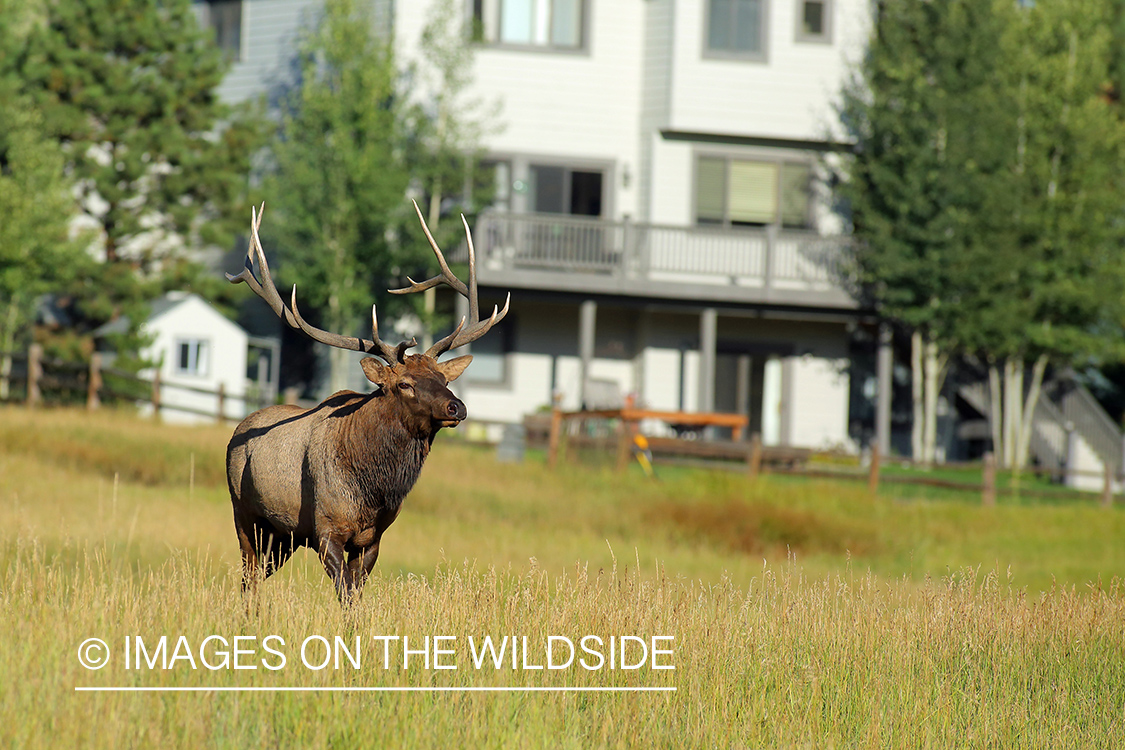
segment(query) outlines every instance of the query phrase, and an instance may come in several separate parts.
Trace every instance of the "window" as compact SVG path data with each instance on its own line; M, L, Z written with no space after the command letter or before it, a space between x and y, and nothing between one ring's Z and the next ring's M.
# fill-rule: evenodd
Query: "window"
M231 60L241 60L242 22L242 0L208 0L196 4L200 25L205 29L209 29L213 32L217 44Z
M816 42L831 43L831 35L832 0L802 0L798 2L797 33L797 40L804 42Z
M602 215L603 203L603 174L599 171L587 171L556 166L531 165L529 175L530 204L533 211L543 213L556 213L597 217Z
M474 0L473 6L474 22L474 36L483 41L496 44L566 50L575 50L584 48L584 10L585 0Z
M729 56L760 60L764 60L766 56L766 0L707 0L707 23L706 54L713 56Z
M695 194L697 223L728 226L760 226L776 224L789 228L807 228L811 226L811 167L808 163L792 161L736 159L718 156L702 156L697 161Z
M175 371L179 374L198 376L204 376L208 373L209 357L209 346L207 341L202 339L180 339L176 341L174 350L175 356Z

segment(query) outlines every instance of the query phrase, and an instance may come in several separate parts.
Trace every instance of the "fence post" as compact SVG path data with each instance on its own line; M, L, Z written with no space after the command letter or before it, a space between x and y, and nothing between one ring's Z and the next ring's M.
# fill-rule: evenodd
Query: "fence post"
M618 437L617 471L622 472L626 470L629 464L629 460L632 452L633 438L636 431L635 427L636 423L626 418L623 413L620 422L620 431Z
M39 343L32 343L28 351L27 398L27 406L32 407L39 405L42 399L40 384L43 374L42 366L43 348Z
M225 409L225 382L219 381L217 392L218 404L218 408L216 417L218 422L222 423L224 419Z
M553 469L556 465L558 457L561 427L562 423L562 412L556 405L552 410L549 437L547 462L548 468Z
M100 407L100 396L99 392L102 386L101 365L101 353L95 351L91 355L88 378L87 405L87 410L93 410Z
M159 419L160 415L161 401L161 380L160 369L155 369L152 384L151 404L152 403L154 417Z
M1113 475L1112 468L1109 462L1105 462L1104 469L1104 476L1103 487L1101 497L1101 503L1102 507L1109 508L1113 506Z
M878 444L874 443L871 448L868 482L868 488L870 496L875 497L877 493L880 476L880 469L881 457Z
M994 506L996 503L996 463L994 454L991 452L985 452L983 459L982 482L982 504L985 506Z
M750 479L755 479L759 476L761 468L762 450L762 446L760 433L754 431L750 438L747 460L748 465L747 468Z

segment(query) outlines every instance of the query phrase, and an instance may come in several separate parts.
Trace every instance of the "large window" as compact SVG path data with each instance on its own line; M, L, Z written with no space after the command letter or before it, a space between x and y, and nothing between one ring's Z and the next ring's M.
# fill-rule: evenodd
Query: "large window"
M695 189L695 210L697 223L730 226L761 226L775 224L790 228L807 228L811 226L811 166L808 162L728 158L720 156L702 156L697 159Z
M818 42L831 43L832 11L832 0L800 0L797 4L798 17L797 40L804 42Z
M194 338L190 339L178 339L174 345L175 371L179 374L198 376L204 376L208 374L209 346L207 340Z
M759 60L766 58L767 0L707 0L707 26L706 51L709 56L728 56Z
M531 165L529 173L530 204L533 211L543 213L556 213L597 217L603 214L603 172L574 169L557 166Z
M473 7L475 34L478 39L495 44L566 50L582 49L585 45L584 30L585 0L474 0Z
M214 34L217 45L223 50L230 59L237 60L242 59L242 0L206 0L195 3L201 27L210 29Z

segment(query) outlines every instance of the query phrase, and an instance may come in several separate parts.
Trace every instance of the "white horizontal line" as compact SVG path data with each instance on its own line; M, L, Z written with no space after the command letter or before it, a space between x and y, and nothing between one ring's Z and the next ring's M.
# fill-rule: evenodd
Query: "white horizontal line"
M77 692L677 692L677 687L652 686L632 687L604 686L600 687L554 687L538 686L526 687L452 686L448 687L430 686L413 687L409 686L363 686L345 687L339 686L317 687L287 687L249 686L245 687L225 686L203 687L89 686L77 686L73 689Z

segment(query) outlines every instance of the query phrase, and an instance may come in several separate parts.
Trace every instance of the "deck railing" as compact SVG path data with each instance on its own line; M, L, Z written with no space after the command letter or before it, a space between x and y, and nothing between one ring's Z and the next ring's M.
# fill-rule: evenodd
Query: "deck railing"
M547 270L581 274L594 274L653 281L679 281L687 278L694 282L797 289L836 289L848 247L846 237L821 236L814 232L782 230L775 227L757 228L683 227L548 214L511 214L487 213L480 216L474 234L480 265L492 270Z

